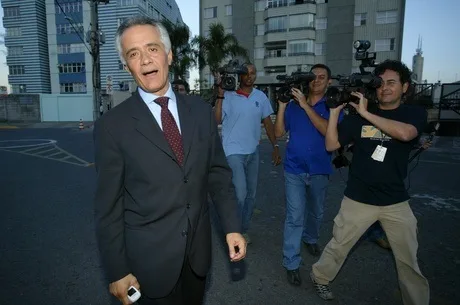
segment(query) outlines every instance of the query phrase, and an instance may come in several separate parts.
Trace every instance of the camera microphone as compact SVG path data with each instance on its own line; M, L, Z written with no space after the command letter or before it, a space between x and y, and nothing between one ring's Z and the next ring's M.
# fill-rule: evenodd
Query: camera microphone
M440 124L438 121L434 127L434 129L430 134L428 138L429 143L430 142L433 141L434 137L436 134L439 128ZM410 163L426 149L422 146L409 158L408 163Z

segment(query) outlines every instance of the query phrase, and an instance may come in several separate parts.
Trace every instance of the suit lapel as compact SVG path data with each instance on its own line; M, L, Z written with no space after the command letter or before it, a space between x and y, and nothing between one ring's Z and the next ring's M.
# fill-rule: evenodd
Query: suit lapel
M194 117L192 113L192 108L186 97L180 94L176 94L177 105L178 109L179 117L184 153L184 165L186 164L187 158L190 151L191 143L192 143L195 126L195 121Z
M133 118L137 120L136 125L136 130L139 132L153 144L172 158L176 159L175 158L174 154L166 140L162 131L158 123L152 114L150 110L141 97L137 91L134 94L134 99L133 103L134 105L132 114Z

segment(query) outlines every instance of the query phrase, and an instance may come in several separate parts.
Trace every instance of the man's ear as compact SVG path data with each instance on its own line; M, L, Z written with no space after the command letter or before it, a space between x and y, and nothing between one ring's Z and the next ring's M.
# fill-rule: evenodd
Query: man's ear
M402 87L403 93L406 93L409 87L409 83L407 82L403 84L403 89Z
M170 50L168 54L168 65L171 66L173 58L173 54L171 50Z
M126 64L122 65L124 66L124 70L126 70L131 76L132 74L129 68Z

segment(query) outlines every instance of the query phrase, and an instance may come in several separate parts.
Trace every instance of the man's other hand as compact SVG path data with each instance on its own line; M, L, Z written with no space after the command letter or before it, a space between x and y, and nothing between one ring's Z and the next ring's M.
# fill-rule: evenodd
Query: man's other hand
M229 248L229 252L230 260L233 262L239 261L243 259L246 255L246 249L247 245L246 241L243 236L239 233L228 233L226 236L226 240Z
M279 146L275 146L272 153L272 164L275 166L279 166L277 165L281 164L281 156L279 150Z
M135 276L131 274L128 274L128 275L121 279L115 282L110 283L109 287L110 293L116 297L121 301L123 305L127 305L132 304L129 300L127 294L128 294L128 290L130 286L133 286L140 291L140 286Z

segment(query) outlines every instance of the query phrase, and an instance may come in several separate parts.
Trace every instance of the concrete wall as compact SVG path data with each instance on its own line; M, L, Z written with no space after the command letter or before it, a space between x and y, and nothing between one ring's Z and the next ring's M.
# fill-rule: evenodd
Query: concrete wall
M71 94L65 95L47 94L43 94L40 101L41 117L41 122L69 122L82 120L85 121L93 121L93 104L92 95L82 94Z
M0 122L40 122L40 96L37 94L9 94L11 95L0 96Z

